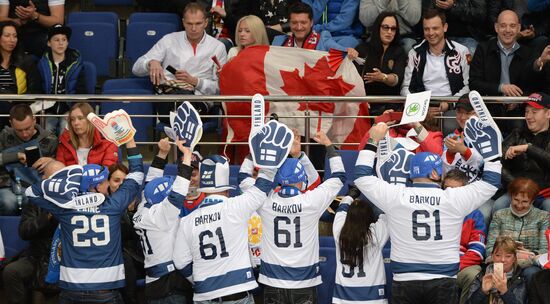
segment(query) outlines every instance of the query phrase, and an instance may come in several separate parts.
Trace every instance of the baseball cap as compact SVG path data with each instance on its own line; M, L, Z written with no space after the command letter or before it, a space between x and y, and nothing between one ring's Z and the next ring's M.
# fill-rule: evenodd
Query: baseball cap
M468 94L463 94L457 101L455 104L455 109L461 108L468 112L470 112L474 110L473 107L470 102Z
M442 161L439 155L433 153L427 152L420 152L411 158L410 163L410 179L419 178L429 178L432 172L432 170L436 170L439 176L442 176Z
M537 109L550 108L550 96L544 93L540 92L538 93L532 93L528 98L526 102L529 105Z
M228 160L224 157L220 155L212 155L205 158L200 164L200 178L199 187L198 191L205 193L214 193L229 190L235 189L234 186L229 185L229 177L230 173L229 168L229 164Z
M54 36L58 34L62 34L66 36L68 40L69 39L70 39L72 32L71 28L61 24L56 24L49 28L48 33L48 40L49 40Z

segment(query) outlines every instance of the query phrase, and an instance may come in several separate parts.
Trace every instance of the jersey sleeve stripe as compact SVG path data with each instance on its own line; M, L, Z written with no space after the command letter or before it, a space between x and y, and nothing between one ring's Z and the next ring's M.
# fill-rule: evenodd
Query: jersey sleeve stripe
M146 268L145 267L145 272L147 276L154 278L159 278L175 270L175 266L173 262L169 261Z

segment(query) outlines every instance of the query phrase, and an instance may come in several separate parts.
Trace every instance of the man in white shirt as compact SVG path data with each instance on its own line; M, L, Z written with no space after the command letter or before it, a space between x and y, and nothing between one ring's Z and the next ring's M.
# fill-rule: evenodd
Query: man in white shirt
M471 55L468 48L454 41L445 39L445 34L448 27L444 13L434 9L430 9L423 15L423 21L424 40L415 46L409 51L408 60L400 95L405 96L409 94L428 90L432 90L432 96L461 96L469 91L468 81L469 79L469 59ZM445 112L450 109L446 102L441 102L438 106L437 112ZM453 130L456 126L447 121L449 132Z
M224 45L216 39L206 34L205 29L208 23L205 10L201 4L193 2L188 4L183 11L183 23L185 31L171 33L164 36L144 55L135 62L132 71L136 76L149 76L158 94L180 94L215 95L219 93L218 78L216 72L218 68L217 64L224 65L227 56ZM169 111L175 109L173 103L155 103L156 113L162 115L168 115ZM192 103L200 114L205 114L208 110L208 103ZM168 122L168 117L160 117L161 121ZM170 72L171 68L175 69ZM217 62L213 58L215 57Z

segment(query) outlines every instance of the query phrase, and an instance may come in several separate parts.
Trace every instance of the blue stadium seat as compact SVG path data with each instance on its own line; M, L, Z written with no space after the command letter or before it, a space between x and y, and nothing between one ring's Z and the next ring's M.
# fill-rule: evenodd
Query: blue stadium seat
M67 24L86 23L108 23L114 25L117 29L118 34L118 23L119 19L117 14L113 12L72 12L68 14L66 22Z
M120 95L146 95L153 94L152 86L148 78L130 78L128 79L115 79L107 80L103 86L103 94ZM153 106L151 102L105 102L101 104L100 114L105 114L118 109L124 109L128 114L145 115L150 115L154 114ZM136 129L136 134L135 139L138 141L147 141L151 138L148 135L150 129L152 129L155 124L156 120L154 117L149 117L145 118L133 118L132 121L133 125Z
M137 13L132 13L129 17L128 23L130 24L138 22L158 22L169 23L175 25L178 32L182 28L181 21L182 19L180 15L173 13L165 13L143 12L135 12Z
M101 23L97 22L93 23L69 23L68 25L72 30L72 34L70 42L70 47L80 50L83 60L91 62L95 65L97 71L97 75L101 77L107 77L111 75L110 70L110 63L116 61L118 54L118 30L116 26L110 23Z
M177 26L171 23L154 21L150 21L148 22L130 22L127 27L126 36L126 56L128 59L129 67L132 67L136 60L141 56L151 49L153 45L165 35L179 30Z
M353 183L354 177L355 165L359 151L355 150L338 150L342 158L344 165L346 173L347 179L346 184L340 191L337 195L345 195L348 190L348 185ZM325 169L324 178L326 179L330 174L330 168L328 158L325 158Z
M332 236L320 236L319 239L319 246L322 247L334 247L336 246L334 237Z
M97 73L95 65L91 62L84 61L83 64L83 71L85 79L86 87L86 94L95 94L95 90L97 83Z
M336 261L336 253L334 247L320 247L319 259L320 269L321 274L323 283L317 287L318 303L323 304L328 304L332 303L332 299L335 283Z
M21 239L19 235L18 229L20 220L20 216L0 216L0 230L2 237L5 253L5 257L8 258L14 257L16 255L24 249L28 247L28 242Z

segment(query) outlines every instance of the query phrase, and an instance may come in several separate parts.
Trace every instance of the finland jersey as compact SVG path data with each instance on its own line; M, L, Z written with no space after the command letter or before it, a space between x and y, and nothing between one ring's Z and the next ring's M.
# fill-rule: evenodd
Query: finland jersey
M395 281L427 280L439 278L455 277L459 269L459 244L464 217L480 206L495 194L500 183L501 162L489 162L485 163L482 179L463 187L442 190L437 183L416 183L411 187L406 187L402 185L391 185L373 175L373 166L375 155L374 151L364 150L359 153L356 165L356 177L355 183L364 195L373 203L385 212L388 217L388 224L392 245L391 256L393 273Z
M139 192L143 179L143 167L141 155L129 157L130 172L117 191L107 198L101 205L83 210L64 209L40 197L36 197L34 187L29 187L26 193L32 203L52 213L61 225L61 241L63 245L63 252L61 259L59 288L69 290L97 290L116 289L124 287L125 278L121 242L120 223L121 215Z
M262 219L262 249L259 282L273 287L291 289L306 288L322 284L319 268L319 253L318 226L319 218L328 207L342 187L345 179L344 168L340 155L329 159L332 176L315 189L292 197L282 197L280 192L270 194L268 199L258 211Z
M205 198L199 208L187 216L181 219L176 239L173 259L177 269L187 278L192 278L194 285L194 301L203 301L251 290L258 286L254 277L248 251L248 220L254 211L259 208L266 198L266 194L272 189L275 172L269 172L270 177L265 176L261 169L256 184L241 195L231 198L218 195L210 195Z
M148 284L157 280L161 277L175 270L174 264L172 260L174 243L179 223L180 210L189 186L189 181L181 176L177 176L174 182L169 196L163 201L157 204L148 204L144 198L140 204L136 213L133 218L134 228L139 236L144 255L144 264L146 275L146 283ZM163 170L154 167L150 167L146 180L152 180L153 178L162 176Z
M477 150L473 148L469 148L469 152L465 158L460 153L456 153L448 158L447 155L448 152L444 152L442 157L443 163L443 169L444 175L449 171L456 168L466 174L470 183L481 179L482 171L484 162L482 157Z
M332 303L343 304L350 303L357 304L361 303L378 304L382 304L387 303L384 287L386 283L385 272L382 253L382 249L389 238L386 215L382 214L376 223L371 224L370 228L372 238L370 242L364 249L363 265L354 267L352 270L349 265L345 265L341 263L340 250L338 246L341 231L344 225L347 215L347 211L353 199L348 196L341 201L334 220L333 227L333 233L336 243L336 275Z

